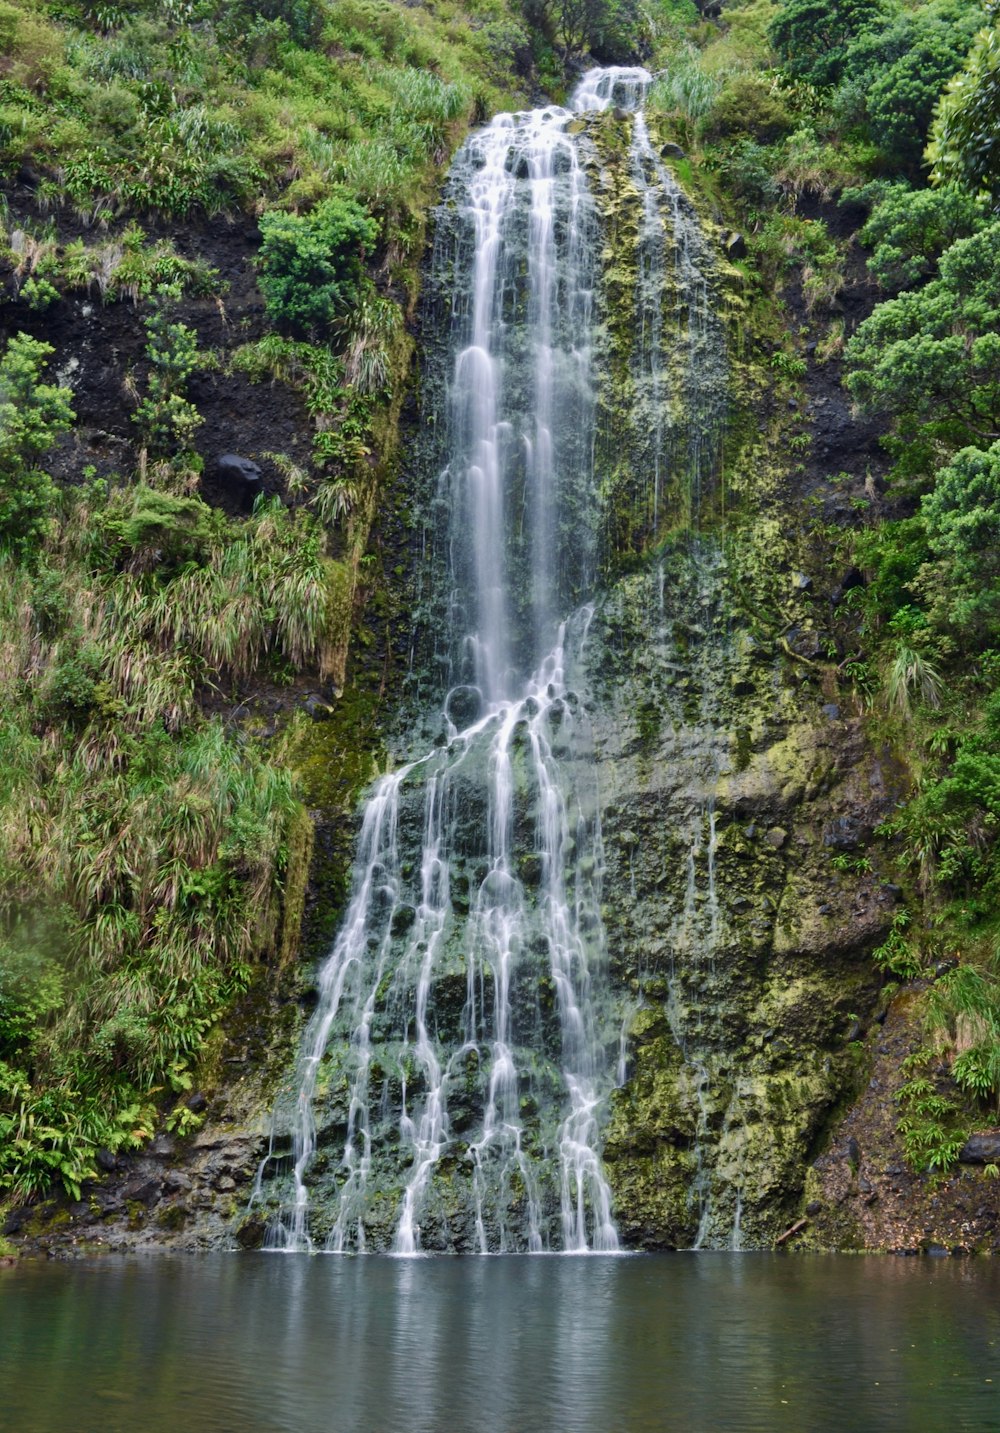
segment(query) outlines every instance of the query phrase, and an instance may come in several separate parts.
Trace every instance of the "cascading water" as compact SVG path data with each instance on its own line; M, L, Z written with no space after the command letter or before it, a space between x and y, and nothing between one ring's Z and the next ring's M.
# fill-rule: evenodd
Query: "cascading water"
M595 341L601 224L587 172L597 166L594 151L576 115L618 105L633 111L630 165L643 201L641 323L633 361L644 435L653 413L653 528L663 500L661 473L683 466L692 507L696 507L719 416L699 399L684 425L665 417L669 393L684 399L700 363L714 383L714 338L696 220L653 148L639 106L650 79L645 70L611 69L585 75L570 110L553 108L500 117L469 139L455 161L438 219L426 319L429 431L438 435L439 607L448 685L439 744L380 781L365 810L348 913L319 979L319 996L290 1103L275 1115L293 1143L290 1189L269 1230L271 1248L417 1252L423 1249L615 1251L619 1246L600 1148L607 1101L626 1070L624 1009L609 990L601 895L605 855L584 677L601 508L595 465L595 403L602 376ZM654 290L665 285L668 254L674 262L673 310L664 320ZM288 1164L275 1139L257 1186Z

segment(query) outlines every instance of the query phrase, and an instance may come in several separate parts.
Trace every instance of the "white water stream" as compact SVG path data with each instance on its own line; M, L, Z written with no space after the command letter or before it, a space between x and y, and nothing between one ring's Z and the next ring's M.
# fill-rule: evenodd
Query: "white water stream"
M652 445L652 522L658 523L666 473L681 461L666 404L679 327L688 334L687 367L703 356L712 319L698 261L703 240L681 192L653 148L640 107L649 74L620 68L586 74L569 110L555 107L500 117L469 138L453 165L433 260L439 289L451 286L446 326L451 368L437 422L445 434L439 496L448 517L449 689L442 744L380 780L365 809L348 912L324 967L290 1106L277 1114L292 1143L290 1190L269 1229L268 1246L288 1250L386 1248L404 1256L430 1248L614 1253L619 1245L600 1147L609 1094L625 1073L625 1019L607 991L599 804L586 713L573 685L593 613L596 520L594 304L598 279L599 223L588 179L586 138L573 118L615 104L634 112L630 165L643 202L636 383ZM686 484L695 507L709 447L700 418L684 426ZM666 334L659 301L671 255L680 311ZM714 816L706 810L710 890L705 909L712 941L719 922L713 874ZM283 1161L276 1141L257 1184Z

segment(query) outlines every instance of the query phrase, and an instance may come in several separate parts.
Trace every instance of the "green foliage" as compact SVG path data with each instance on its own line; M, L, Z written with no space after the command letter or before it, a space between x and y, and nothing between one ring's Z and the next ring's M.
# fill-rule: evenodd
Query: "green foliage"
M10 339L0 363L0 549L24 555L33 552L47 529L55 496L53 482L38 466L38 461L61 433L70 427L74 418L69 391L42 381L44 365L53 351L52 346L21 333Z
M955 1163L966 1140L968 1131L953 1100L944 1094L926 1071L932 1060L931 1052L923 1051L907 1062L913 1075L902 1086L895 1097L902 1111L897 1126L902 1137L907 1159L915 1169L935 1173L946 1173Z
M846 381L853 395L868 409L884 411L958 445L976 441L989 443L1000 437L1000 224L994 224L952 245L941 258L939 276L919 290L908 291L879 305L849 342L846 355L850 370Z
M751 73L732 76L713 101L703 125L703 132L707 138L714 140L734 135L747 136L763 144L773 143L795 127L795 119L778 86L761 75Z
M910 922L909 913L904 909L898 912L894 918L890 932L886 940L872 952L872 958L879 967L904 980L914 979L922 973L923 961L904 934Z
M845 85L853 86L860 99L860 107L873 137L895 170L918 171L934 109L946 81L959 69L972 41L977 21L976 12L949 0L940 0L913 12L899 12L889 17L883 26L868 28L849 48L844 60Z
M996 956L984 966L971 962L958 964L935 984L930 997L929 1022L932 1029L943 1031L954 1041L957 1051L950 1070L958 1088L984 1103L991 1103L1000 1115L1000 983L996 976Z
M867 265L884 288L895 291L913 286L935 274L941 257L957 240L970 237L989 223L989 217L983 205L965 191L951 184L935 189L912 189L902 183L884 187L877 198L870 216L859 236L862 243L873 251ZM865 198L866 190L846 192L845 201Z
M765 281L776 286L793 270L798 270L808 310L827 304L843 285L842 253L822 222L803 219L782 212L770 215L750 242L752 251ZM775 366L787 369L785 359L779 359ZM800 360L787 360L794 364Z
M934 117L927 157L932 166L932 179L938 183L959 183L974 192L982 188L995 196L1000 190L1000 25L995 24L978 34L963 70L952 79L939 103Z
M970 446L960 451L939 471L933 491L923 498L921 506L933 554L940 559L932 584L933 609L940 624L987 644L1000 629L1000 441L984 451Z
M841 79L850 47L859 35L884 21L886 9L880 0L789 0L778 13L769 30L773 45L787 72L795 78L817 86L833 86Z
M156 292L151 313L145 322L147 338L146 354L151 365L146 395L139 403L134 419L140 428L145 442L153 453L169 455L177 451L190 449L194 435L203 420L195 407L183 394L191 375L208 364L206 357L199 352L196 333L185 324L170 320L170 310L181 294L176 287L163 287Z
M334 321L358 301L363 275L362 263L365 250L375 242L379 227L355 201L339 194L323 202L307 217L272 210L261 217L260 284L271 320L280 325L302 333L327 332Z

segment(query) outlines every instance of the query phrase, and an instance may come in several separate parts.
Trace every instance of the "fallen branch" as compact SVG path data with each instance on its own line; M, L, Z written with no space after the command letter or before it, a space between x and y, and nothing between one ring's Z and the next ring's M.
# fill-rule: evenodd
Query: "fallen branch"
M803 1230L810 1223L809 1219L804 1217L796 1222L777 1238L774 1247L777 1248L781 1246L795 1235Z
M779 648L785 655L809 669L816 671L823 671L825 664L820 664L805 657L794 651L785 637L782 636L777 639Z

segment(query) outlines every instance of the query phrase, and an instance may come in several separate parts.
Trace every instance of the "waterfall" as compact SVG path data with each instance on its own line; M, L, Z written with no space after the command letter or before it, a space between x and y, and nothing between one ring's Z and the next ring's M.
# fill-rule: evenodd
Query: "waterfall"
M596 400L602 377L596 344L601 228L593 181L598 159L581 116L615 105L631 112L630 167L642 203L640 317L633 364L641 406L634 421L652 441L653 531L665 496L664 474L681 466L695 508L713 448L714 419L698 400L692 422L671 424L665 415L670 394L685 399L714 336L697 220L652 145L640 106L650 75L621 67L588 72L572 105L501 115L469 138L455 159L441 204L425 304L425 425L433 456L438 654L446 677L437 743L378 782L364 812L348 911L318 980L318 997L291 1094L276 1110L274 1138L255 1190L264 1199L266 1180L285 1181L267 1245L288 1250L614 1252L619 1242L600 1148L610 1094L625 1076L625 1003L608 988L601 812L586 693L586 643L593 616L602 497L596 468ZM653 292L659 285L674 307L665 319Z

